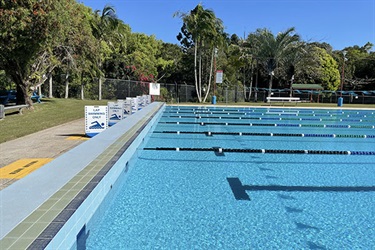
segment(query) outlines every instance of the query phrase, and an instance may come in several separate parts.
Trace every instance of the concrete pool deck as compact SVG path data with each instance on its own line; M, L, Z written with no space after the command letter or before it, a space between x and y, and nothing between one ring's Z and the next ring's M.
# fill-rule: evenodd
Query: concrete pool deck
M43 249L53 237L50 232L56 233L56 226L60 226L69 218L65 215L56 222L56 218L61 215L72 201L83 192L89 193L88 184L94 184L92 180L106 167L119 152L137 133L153 114L160 109L163 103L152 103L133 115L127 122L125 120L83 143L79 140L65 144L65 146L53 147L61 142L50 139L52 144L47 145L38 151L45 151L53 156L58 156L55 160L13 183L0 191L0 249ZM58 138L77 135L77 130L66 131L66 125L59 128L51 128L48 132L44 131L43 135L50 133ZM16 149L20 145L25 145L22 138L13 145L13 151L6 152L16 155ZM39 145L44 141L39 138L34 134L26 138L33 143L36 139ZM75 124L84 130L84 121L75 121L71 125ZM13 156L9 156L6 162L11 162ZM76 208L66 211L70 213L74 212ZM25 146L23 152L27 151L29 147ZM50 156L38 155L38 157L52 157ZM45 231L52 226L52 230ZM44 139L48 141L48 136ZM5 144L1 144L2 149ZM21 156L22 152L17 152Z
M29 174L30 163L26 163L28 162L34 163L41 160L39 159L54 159L87 140L88 138L84 137L85 131L85 122L83 118L47 129L13 140L0 144L1 153L0 162L0 168L4 171L2 175L0 175L0 190L1 190L14 183L21 178L19 174L22 174L27 169ZM23 169L18 175L7 175L6 174L4 169L11 165L19 169ZM37 168L33 168L34 171ZM29 166L25 167L28 164Z

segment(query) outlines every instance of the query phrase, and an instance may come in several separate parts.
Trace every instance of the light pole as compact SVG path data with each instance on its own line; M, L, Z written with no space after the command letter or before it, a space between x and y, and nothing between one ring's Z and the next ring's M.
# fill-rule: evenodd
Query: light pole
M340 90L340 97L338 99L338 106L342 106L343 104L343 99L342 95L344 82L345 78L344 74L345 66L346 57L347 51L344 50L343 53L343 61L342 72L342 76Z
M211 103L214 104L216 104L216 88L217 74L216 63L216 59L218 51L218 49L216 48L214 48L214 79L213 90L213 94Z
M217 81L216 76L217 70L216 65L216 61L218 50L216 47L214 50L214 73L215 71L214 78L214 88L213 95L216 96L216 79Z
M344 77L344 72L345 66L346 56L347 52L345 51L343 51L343 62L342 73L341 88L341 95L339 96L342 96L343 87L345 78Z

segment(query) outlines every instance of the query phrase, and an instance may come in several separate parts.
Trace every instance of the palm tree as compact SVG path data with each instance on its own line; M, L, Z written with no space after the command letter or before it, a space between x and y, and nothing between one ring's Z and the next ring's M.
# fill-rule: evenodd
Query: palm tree
M312 46L310 46L304 42L300 41L295 44L295 45L286 56L284 60L284 69L286 78L290 83L289 88L290 93L290 97L292 97L293 93L292 88L293 82L295 78L295 75L299 73L304 68L310 67L316 64L318 62L315 62L313 57L311 56L312 54Z
M275 36L267 29L258 29L254 34L254 39L255 47L259 48L257 58L262 61L270 77L269 82L269 87L268 96L272 95L271 94L273 77L276 69L286 61L289 55L294 52L295 48L299 45L300 37L299 35L294 33L296 29L290 28L285 31L279 33Z
M207 97L208 92L202 101L202 83L203 59L205 54L204 52L206 48L211 55L211 61L209 81L208 86L208 90L211 83L213 63L214 59L215 52L215 48L221 44L222 44L223 31L224 29L223 22L217 18L212 10L204 9L202 5L198 4L189 14L176 12L176 15L182 18L183 22L183 29L186 29L189 33L188 35L191 39L193 43L194 49L194 72L196 92L198 97L199 102L205 101ZM182 36L181 34L178 36Z
M207 89L210 90L212 79L213 74L216 74L216 59L218 55L218 48L220 47L224 47L226 44L227 39L227 35L228 34L224 33L224 28L222 20L218 18L217 18L213 21L215 21L215 26L211 33L208 34L207 37L208 42L207 43L208 50L211 51L211 58L208 85ZM209 92L208 90L203 100L203 102L205 102L208 96ZM215 84L214 87L213 95L215 95Z
M94 16L91 22L91 24L93 35L97 40L98 42L99 53L98 54L97 65L99 73L99 95L98 99L101 100L102 76L102 54L101 56L102 48L102 42L109 42L110 34L118 28L120 21L117 16L114 7L109 5L105 5L102 11L98 10L94 11Z

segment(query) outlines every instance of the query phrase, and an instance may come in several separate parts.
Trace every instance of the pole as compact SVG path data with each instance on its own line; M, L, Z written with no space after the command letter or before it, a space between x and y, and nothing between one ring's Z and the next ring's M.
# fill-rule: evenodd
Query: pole
M258 62L256 61L257 66L256 67L257 72L256 73L256 77L255 96L254 95L255 102L257 102L258 96L258 73L259 71L258 66Z
M343 61L342 72L342 76L340 90L341 90L340 93L340 97L338 99L338 106L342 106L343 104L343 99L342 95L344 82L345 77L344 76L345 63L346 57L345 58L346 54L346 51L343 51Z
M215 55L214 53L214 85L213 92L213 96L216 96L216 70L217 72L216 65L216 54L217 52L215 47L214 51Z
M345 68L346 54L348 52L344 51L343 52L343 60L342 73L341 88L340 98L341 96L342 98L342 94L345 77L344 75L345 71L344 73Z
M216 104L216 72L217 74L216 70L217 72L216 65L217 49L218 48L214 48L214 79L213 90L213 94L211 103L214 104Z
M344 75L345 61L345 54L344 57L342 69L342 74L341 85L340 89L341 93L340 91L340 97L342 97L343 86L344 82Z

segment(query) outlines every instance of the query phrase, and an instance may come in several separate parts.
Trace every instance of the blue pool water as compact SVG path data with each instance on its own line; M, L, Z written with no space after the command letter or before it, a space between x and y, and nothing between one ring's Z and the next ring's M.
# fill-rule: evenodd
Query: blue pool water
M87 249L373 249L375 245L375 205L375 154L355 155L327 154L332 151L375 152L375 115L370 111L271 109L252 109L214 108L206 109L194 107L167 107L157 124L135 156L134 161L115 198L102 206L99 217L88 225L89 235L86 243ZM250 149L317 150L324 153L316 154L226 152L225 149ZM201 148L224 148L223 154L213 151L192 151ZM282 118L285 112L295 120L274 120L266 118ZM214 114L195 114L193 109ZM186 148L186 151L177 151L172 148ZM268 135L255 135L255 133L273 133ZM240 136L239 132L254 134ZM317 119L323 120L302 120L298 118ZM273 136L278 133L290 136Z

